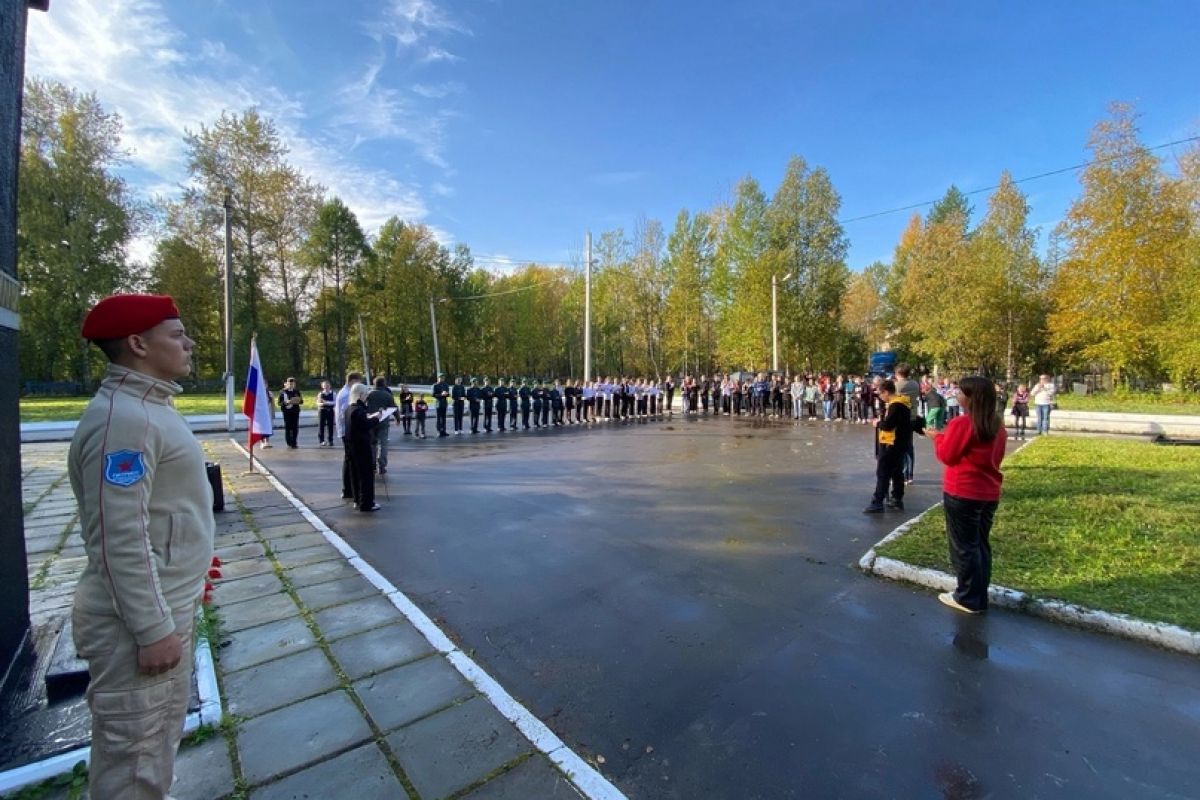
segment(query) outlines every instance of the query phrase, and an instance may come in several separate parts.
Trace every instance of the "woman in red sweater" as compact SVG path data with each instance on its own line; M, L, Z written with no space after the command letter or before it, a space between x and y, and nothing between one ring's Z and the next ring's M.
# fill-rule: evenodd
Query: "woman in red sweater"
M989 536L1000 495L1003 476L999 468L1005 453L1006 439L996 410L997 398L993 384L985 378L971 375L959 382L958 398L962 413L951 421L943 432L928 427L924 434L932 440L936 456L945 466L943 481L945 519L950 557L957 576L957 589L952 593L941 593L938 599L946 605L966 613L981 613L987 609L992 557Z

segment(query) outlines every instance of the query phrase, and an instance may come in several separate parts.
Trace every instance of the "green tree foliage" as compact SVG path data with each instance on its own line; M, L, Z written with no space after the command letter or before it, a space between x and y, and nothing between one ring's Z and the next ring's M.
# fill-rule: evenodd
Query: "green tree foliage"
M782 182L773 199L767 213L768 240L767 263L782 282L779 294L779 318L781 362L830 367L837 366L841 335L839 312L849 278L849 271L845 263L848 242L838 218L841 200L824 168L810 169L802 158L794 157L789 163Z
M158 242L150 265L147 287L152 292L172 295L189 336L196 342L193 363L197 374L214 376L223 374L225 364L222 319L223 285L212 258L181 235L173 235Z
M931 206L925 221L927 226L950 222L954 223L959 226L961 234L965 235L969 227L971 215L973 210L966 197L953 183L942 198Z
M193 228L212 220L224 204L227 190L231 197L235 280L234 338L235 372L241 375L252 334L259 334L259 349L268 376L297 371L303 360L303 332L298 320L307 312L309 283L304 262L298 258L298 248L321 191L286 162L288 150L273 122L253 108L236 115L225 111L216 122L186 136L191 183L174 217L193 216Z
M1014 381L1019 370L1029 375L1044 344L1046 274L1036 252L1036 232L1028 226L1029 207L1024 195L1016 188L1009 173L1004 172L996 191L989 199L987 214L969 243L968 274L957 284L978 297L968 312L976 315L980 366L984 371L995 374L1002 371L1008 383Z
M859 337L867 348L881 348L889 333L888 321L885 315L884 297L889 271L888 265L881 262L874 262L860 273L853 275L849 280L846 292L843 298L840 316L843 329L848 334Z
M144 218L144 212L132 198L124 181L112 172L124 159L120 146L120 118L103 110L94 95L83 95L61 84L32 79L25 86L18 196L18 276L23 283L22 312L24 330L20 339L20 362L23 375L44 380L70 378L82 386L90 382L103 358L79 336L80 325L89 308L101 297L133 286L139 276L126 260L126 246Z
M1166 317L1158 333L1164 369L1177 384L1194 389L1200 384L1200 310L1200 144L1193 144L1179 159L1179 183L1188 211L1191 232L1186 238L1179 267L1170 283L1166 297L1167 311Z
M347 369L347 342L353 311L347 300L346 288L371 256L367 238L354 213L336 196L322 204L311 222L303 248L303 262L316 271L318 285L313 320L320 336L320 375L342 377ZM392 220L381 232L381 239L391 242L397 235L393 230L400 221ZM382 283L383 279L378 277L370 283Z
M770 355L770 319L771 265L767 257L769 241L768 226L768 202L758 183L748 176L737 184L733 206L719 215L714 256L713 304L717 329L717 360L721 367L732 370L767 366Z
M1163 301L1171 296L1186 265L1190 224L1186 195L1179 182L1165 177L1158 159L1139 142L1135 115L1128 105L1114 104L1110 118L1098 123L1089 140L1094 162L1081 173L1082 193L1059 226L1066 250L1051 287L1053 308L1048 321L1051 341L1076 364L1099 363L1109 367L1119 382L1131 372L1143 375L1156 375L1162 370L1162 333L1172 317L1172 304Z
M771 363L771 285L778 280L780 361L794 370L860 369L870 350L885 346L907 360L956 371L981 370L1013 379L1058 358L1068 366L1106 365L1122 376L1170 377L1185 385L1200 376L1200 147L1183 153L1171 176L1138 139L1132 110L1119 105L1089 139L1095 162L1082 173L1082 192L1040 259L1026 199L1005 172L977 228L967 196L953 185L925 216L914 215L900 237L890 264L875 263L853 276L846 267L847 238L839 221L840 199L826 171L793 157L770 198L751 176L739 181L729 202L704 211L680 210L668 233L656 219L599 235L592 284L593 375L657 375L765 368ZM187 136L190 180L182 200L168 205L152 262L145 276L126 262L126 247L145 215L113 170L121 163L120 121L88 97L56 84L29 82L21 151L18 238L22 299L21 365L28 377L88 379L102 360L78 338L78 326L89 306L105 293L142 287L173 294L198 345L196 367L205 378L223 373L221 321L222 205L230 190L234 239L235 352L242 361L255 331L269 376L340 376L361 363L360 330L373 372L399 379L427 379L435 372L430 304L435 308L442 366L446 372L548 378L582 375L584 278L577 268L532 264L502 275L480 269L465 244L449 249L421 224L392 217L371 240L352 211L288 162L288 151L274 123L253 109L222 116Z
M691 217L685 209L678 214L675 226L667 242L667 254L664 273L666 277L665 286L656 289L656 293L665 292L664 348L667 356L665 365L675 372L675 365L681 365L683 373L704 374L713 371L716 340L708 289L712 271L713 238L710 218L703 213ZM654 363L654 374L662 374L658 363Z

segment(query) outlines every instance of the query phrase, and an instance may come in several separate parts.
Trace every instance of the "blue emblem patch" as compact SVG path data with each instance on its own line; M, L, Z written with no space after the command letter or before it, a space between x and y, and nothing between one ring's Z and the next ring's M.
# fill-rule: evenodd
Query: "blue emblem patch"
M105 463L104 476L106 481L115 485L125 487L135 484L147 473L142 452L127 450L120 450L105 455Z

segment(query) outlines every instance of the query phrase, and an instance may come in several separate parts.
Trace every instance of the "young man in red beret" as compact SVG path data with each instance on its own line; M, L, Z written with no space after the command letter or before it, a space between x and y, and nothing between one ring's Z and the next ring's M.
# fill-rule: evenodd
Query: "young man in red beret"
M73 621L76 649L89 665L88 703L93 716L89 790L92 800L162 800L168 793L190 692L193 621L213 552L214 520L202 449L172 402L182 388L174 380L190 373L192 346L170 296L118 295L101 300L87 315L82 331L111 361L97 393L84 412L71 443L68 462L70 480L77 500L88 562L76 588Z

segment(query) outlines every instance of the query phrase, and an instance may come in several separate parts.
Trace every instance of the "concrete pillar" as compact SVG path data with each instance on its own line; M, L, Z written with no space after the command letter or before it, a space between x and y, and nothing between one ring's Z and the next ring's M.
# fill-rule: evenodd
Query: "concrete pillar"
M33 6L45 10L48 1L0 0L0 455L0 508L13 510L22 508L19 426L18 289L16 278L17 181L27 8ZM0 517L0 680L5 676L29 630L29 595L22 513L2 513Z

